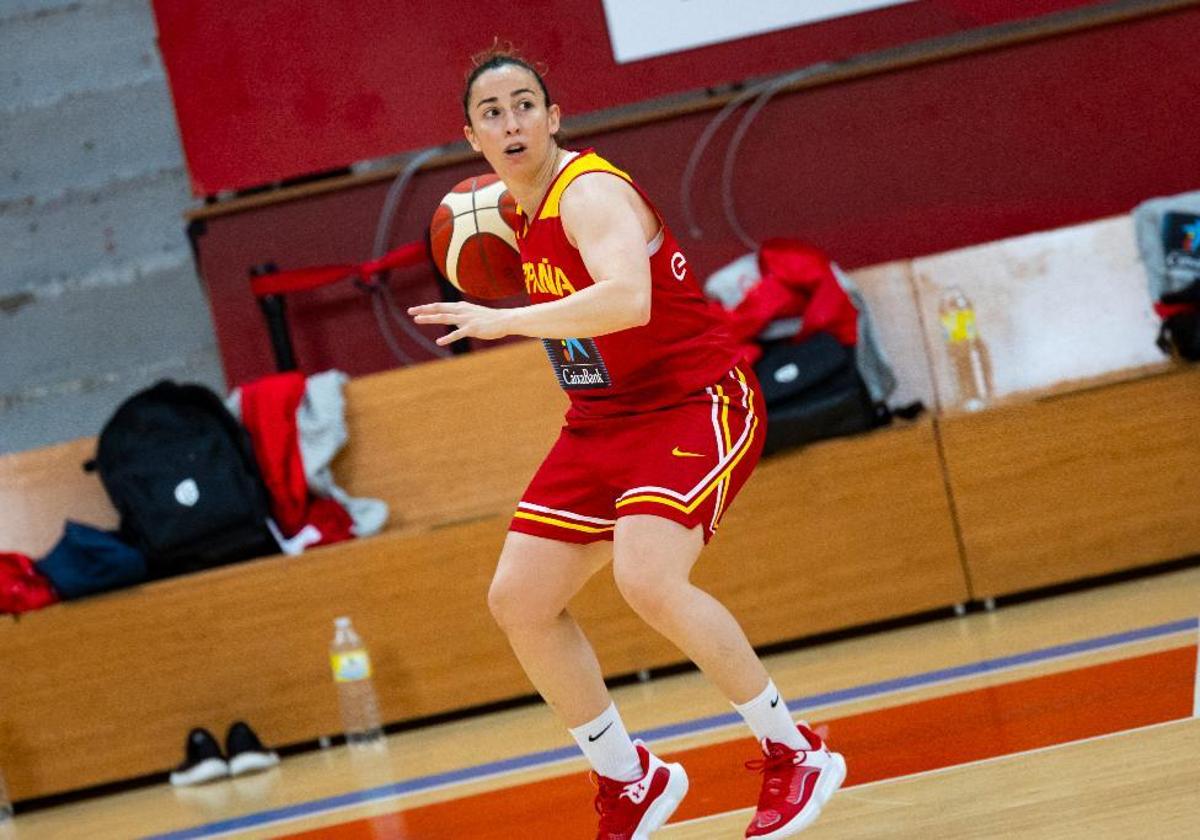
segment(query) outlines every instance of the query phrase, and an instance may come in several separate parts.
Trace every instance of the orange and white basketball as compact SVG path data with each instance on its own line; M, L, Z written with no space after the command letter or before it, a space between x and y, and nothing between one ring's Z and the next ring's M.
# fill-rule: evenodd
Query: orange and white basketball
M515 200L495 174L489 173L462 180L446 195L435 212L430 226L432 255L439 269L452 284L467 295L484 299L499 299L523 293L525 289L515 232L521 220Z

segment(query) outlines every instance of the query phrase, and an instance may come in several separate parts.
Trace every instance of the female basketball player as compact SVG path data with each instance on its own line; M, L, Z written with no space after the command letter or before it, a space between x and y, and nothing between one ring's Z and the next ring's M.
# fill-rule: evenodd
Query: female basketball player
M525 218L518 238L531 305L499 310L466 302L426 304L409 309L417 323L452 325L439 345L465 338L495 339L512 334L543 338L558 380L571 398L566 425L517 506L489 593L489 607L533 684L572 733L599 777L597 800L600 840L643 840L669 819L688 789L683 767L663 762L630 737L606 688L593 649L565 607L598 567L583 554L583 543L611 539L613 572L618 589L636 613L680 648L744 716L764 752L762 793L747 838L790 837L812 822L845 777L845 761L804 724L796 727L784 702L734 617L718 601L689 582L692 567L760 456L765 417L757 383L711 315L678 243L653 205L628 175L590 151L568 152L555 142L561 116L537 70L510 52L494 48L476 58L464 92L467 140L485 158L518 201Z

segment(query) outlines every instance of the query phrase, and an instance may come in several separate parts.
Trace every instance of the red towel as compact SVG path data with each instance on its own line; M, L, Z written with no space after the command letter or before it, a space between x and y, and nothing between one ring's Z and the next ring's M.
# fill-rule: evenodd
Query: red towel
M798 343L817 333L828 333L844 346L853 347L857 341L857 312L853 303L836 279L829 256L816 247L795 239L774 238L763 242L758 257L761 279L729 313L730 329L736 342L743 347L751 364L763 353L755 338L774 320L802 317L802 329L791 341Z
M18 614L42 608L60 600L47 578L37 571L32 560L25 555L16 553L0 553L0 613Z
M258 463L271 498L272 515L282 534L290 538L307 525L315 527L321 535L318 545L351 539L353 522L346 510L336 501L312 496L308 488L297 428L296 413L305 392L305 377L297 372L286 372L263 377L240 388L242 423L250 434Z

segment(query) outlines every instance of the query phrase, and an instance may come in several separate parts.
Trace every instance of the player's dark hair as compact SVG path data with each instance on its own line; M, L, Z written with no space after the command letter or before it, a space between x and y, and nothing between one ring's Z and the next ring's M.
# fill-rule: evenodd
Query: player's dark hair
M463 95L463 108L468 125L472 125L469 103L471 89L476 79L484 72L510 65L525 69L535 77L543 94L545 107L548 108L553 104L543 77L544 65L541 71L522 57L510 42L501 43L497 37L488 48L471 56L471 68L466 75L466 83Z

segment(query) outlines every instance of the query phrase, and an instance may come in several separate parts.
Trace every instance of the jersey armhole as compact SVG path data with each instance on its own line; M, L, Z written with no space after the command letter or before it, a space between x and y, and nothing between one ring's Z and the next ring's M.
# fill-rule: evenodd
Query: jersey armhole
M666 222L662 215L657 208L631 178L606 169L596 168L575 174L563 188L560 197L565 196L566 191L581 177L592 174L606 174L611 175L630 186L656 219L658 223L658 230L654 237L646 243L647 255L651 257L660 250L665 239ZM574 242L564 223L562 227L564 236L572 247L578 250L578 245Z

